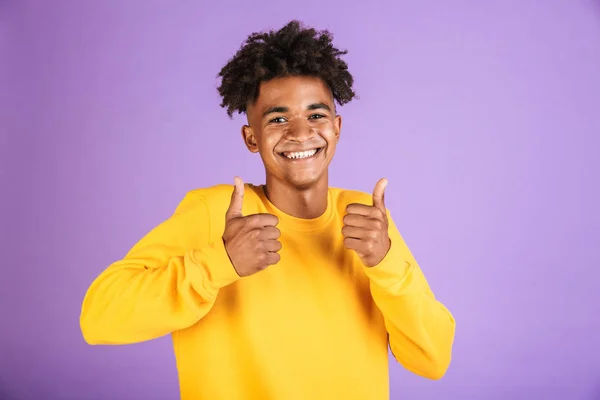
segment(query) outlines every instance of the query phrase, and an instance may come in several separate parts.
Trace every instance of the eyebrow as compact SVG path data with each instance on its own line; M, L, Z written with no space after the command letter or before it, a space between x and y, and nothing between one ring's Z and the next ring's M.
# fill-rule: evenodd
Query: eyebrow
M270 107L263 113L263 117L273 113L284 113L289 111L289 108L284 106L273 106L275 107ZM307 110L311 110L324 109L328 111L331 111L331 109L327 104L323 103L314 103L307 106Z

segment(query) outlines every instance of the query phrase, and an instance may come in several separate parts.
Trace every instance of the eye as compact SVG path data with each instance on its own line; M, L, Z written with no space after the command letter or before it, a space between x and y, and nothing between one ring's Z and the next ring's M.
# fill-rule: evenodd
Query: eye
M285 122L285 118L283 117L277 117L269 121L269 123L281 123Z
M325 118L325 116L321 114L313 114L308 118L311 119L318 119Z

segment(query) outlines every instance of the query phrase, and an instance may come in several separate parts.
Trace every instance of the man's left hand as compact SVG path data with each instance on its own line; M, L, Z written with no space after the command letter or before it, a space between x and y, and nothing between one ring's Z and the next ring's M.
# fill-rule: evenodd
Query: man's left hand
M346 209L347 213L343 219L343 224L342 233L344 237L344 244L346 248L356 251L365 266L372 267L380 263L386 255L390 248L391 244L388 234L388 222L384 200L384 192L387 185L387 181L385 178L378 181L373 192L373 206L354 203L348 205Z

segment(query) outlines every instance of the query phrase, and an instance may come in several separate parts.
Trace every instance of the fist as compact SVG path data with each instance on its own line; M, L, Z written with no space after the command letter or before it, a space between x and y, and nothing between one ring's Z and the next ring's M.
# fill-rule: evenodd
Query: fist
M257 214L246 216L242 216L242 208L244 192L244 183L240 178L236 177L230 204L226 214L226 223L222 238L229 257L239 276L243 277L251 275L277 263L280 259L278 252L282 247L279 241L280 231L277 227L278 218L271 214Z
M391 245L388 233L388 222L384 200L384 192L387 185L387 180L381 179L377 183L373 192L373 206L353 203L347 206L346 211L347 213L343 219L342 235L344 236L344 244L347 249L354 250L360 258L365 266L372 267L380 263L387 253Z

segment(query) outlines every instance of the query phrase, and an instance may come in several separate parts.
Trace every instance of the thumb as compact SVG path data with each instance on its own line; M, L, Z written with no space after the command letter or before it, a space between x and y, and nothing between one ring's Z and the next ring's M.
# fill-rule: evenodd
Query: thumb
M386 209L384 199L384 193L388 183L387 179L381 178L377 183L374 189L373 194L373 206L385 213Z
M230 204L226 214L226 219L228 220L242 216L242 210L244 191L244 183L241 178L236 176L234 179L234 189L231 198Z

